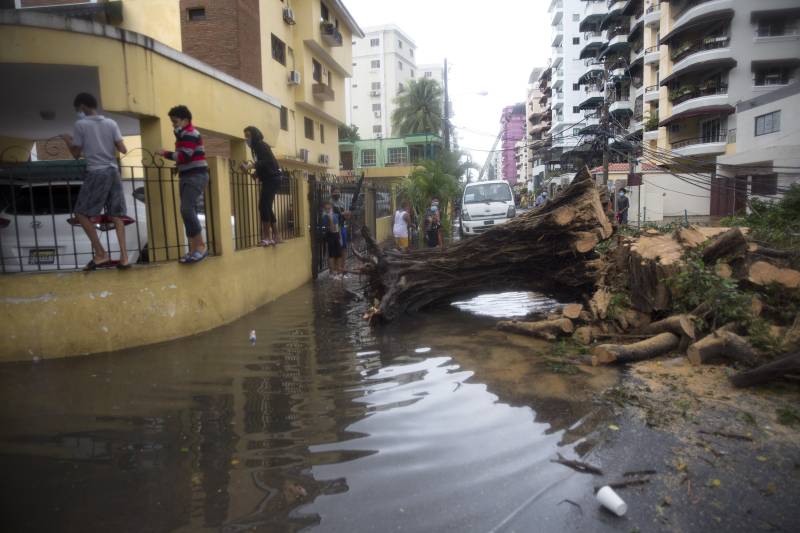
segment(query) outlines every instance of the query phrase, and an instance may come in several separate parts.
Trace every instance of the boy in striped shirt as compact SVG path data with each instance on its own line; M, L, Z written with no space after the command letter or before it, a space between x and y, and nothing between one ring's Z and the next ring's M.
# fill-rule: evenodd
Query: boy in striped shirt
M189 253L179 259L180 263L187 264L199 262L208 257L208 251L202 236L202 229L197 212L198 203L204 191L209 179L208 167L201 135L192 125L192 115L189 109L182 104L171 108L168 114L173 126L176 139L175 151L161 150L157 153L163 157L175 161L179 173L180 209L189 243Z

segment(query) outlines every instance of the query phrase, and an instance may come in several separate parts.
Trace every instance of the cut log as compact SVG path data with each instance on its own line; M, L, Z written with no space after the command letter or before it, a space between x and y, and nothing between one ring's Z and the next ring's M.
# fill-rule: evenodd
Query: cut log
M691 315L682 314L676 315L654 322L642 329L643 333L652 334L656 334L666 332L670 332L680 337L687 337L694 340L696 337L693 318Z
M726 279L730 279L733 275L733 271L730 265L724 262L720 262L715 265L714 269L716 274L721 277Z
M616 344L605 344L597 346L592 350L592 361L593 365L615 363L624 364L653 358L667 353L678 347L680 339L677 335L669 332L664 332L645 340L631 344L624 345Z
M726 330L717 330L689 346L687 350L687 356L690 362L694 365L707 364L716 360L723 359L739 362L748 366L754 365L757 360L757 354L746 339Z
M573 339L580 344L585 345L590 345L593 339L592 328L591 326L581 326L576 329L573 335Z
M610 303L611 294L604 288L599 288L594 294L589 303L590 309L596 320L604 320L607 316L608 307Z
M748 243L741 231L737 226L716 237L704 248L702 255L703 261L708 265L714 265L719 259L737 257L746 253L748 249Z
M785 352L790 352L800 350L800 314L795 319L791 327L787 331L783 338L781 345L781 350Z
M646 313L643 313L634 309L626 309L623 314L627 322L632 328L639 329L646 327L650 324L650 315Z
M742 372L733 376L730 378L733 385L740 388L753 386L762 384L786 377L800 374L800 352L798 352L748 371Z
M572 304L568 304L563 308L562 313L564 317L573 320L575 320L579 318L583 309L583 305L579 303L574 303Z
M793 289L800 287L800 272L789 268L783 268L777 267L765 261L756 261L748 268L748 281L760 286L767 286L773 283L776 283L784 287Z
M588 323L592 321L592 315L587 311L585 310L580 313L579 318L582 321Z
M366 226L361 230L368 247L363 270L367 282L365 287L368 301L380 300L377 312L371 315L371 322L390 321L408 311L414 311L451 302L455 298L493 290L523 290L536 291L563 301L576 301L593 292L602 274L604 263L587 243L604 241L612 235L612 228L603 210L598 191L585 168L562 193L542 207L528 211L503 224L495 225L475 237L459 241L443 250L439 248L401 252L380 250Z
M791 259L800 257L800 252L792 250L783 250L766 247L755 243L749 243L748 250L751 254L766 257L782 259Z
M501 321L497 323L497 329L504 331L538 337L550 340L554 339L559 336L573 333L574 329L572 322L566 318L559 318L559 319L539 321L535 322L509 321Z
M667 311L671 306L671 297L668 287L662 280L671 278L679 272L681 260L685 250L681 244L674 239L672 235L659 235L643 236L632 243L626 269L628 276L628 286L632 304L637 310L647 313L655 311Z

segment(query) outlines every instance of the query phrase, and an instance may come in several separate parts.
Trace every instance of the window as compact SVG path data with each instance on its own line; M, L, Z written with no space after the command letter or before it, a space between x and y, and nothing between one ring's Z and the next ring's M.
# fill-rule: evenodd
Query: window
M286 46L284 42L273 34L271 36L272 58L280 63L285 66L286 64Z
M288 108L283 106L280 109L280 128L285 131L288 131Z
M791 76L789 67L775 66L769 66L765 67L756 68L754 75L754 85L757 86L784 85L788 84Z
M572 42L573 45L580 44L580 38L578 37L573 37Z
M353 105L353 109L357 109L360 107L357 105Z
M576 136L580 135L581 128L573 128L573 136Z
M572 89L576 91L580 89L580 84L575 83L572 85Z
M376 69L380 68L380 60L372 60L371 63L371 67L372 69Z
M764 175L752 176L751 181L751 194L756 195L772 196L778 194L778 185L776 173L771 175Z
M322 67L320 63L312 58L312 76L314 80L318 83L322 83Z
M572 16L572 20L575 21L579 21L580 19L580 14L573 14Z
M370 39L370 46L373 47L378 47L380 44L380 39L378 38L374 38Z
M307 139L314 140L314 124L312 119L304 117L304 124L305 136Z
M410 72L410 77L413 78L415 77L415 72L416 71L412 70Z
M323 145L325 142L325 131L324 126L321 122L319 126L320 134L320 141Z
M372 167L376 166L376 149L366 149L361 152L361 167Z
M381 88L381 82L372 82L371 85L371 89L374 90L380 90Z
M380 135L382 132L382 126L380 125L374 125L372 129L373 129L373 133L376 134Z
M780 131L780 111L773 112L755 117L755 136L763 135Z
M358 63L354 62L353 61L352 66L356 67L354 66L357 66L357 64Z
M580 111L580 110L579 106L573 106L572 112L575 113L579 113Z
M380 103L375 103L377 104L372 104L372 111L379 112L381 111L381 107L382 107Z
M786 30L785 21L781 19L769 19L765 20L760 20L758 23L756 33L759 37L781 36L786 34Z
M398 41L398 48L401 49L403 48L403 42L399 40Z
M403 63L399 61L398 62L398 69L402 71L403 69Z
M187 11L187 17L189 21L199 21L206 20L206 13L204 8L188 8Z
M408 153L407 148L403 147L396 147L394 148L389 148L388 151L387 160L389 165L403 165L407 164L408 158Z
M329 21L330 17L329 9L328 8L325 4L321 2L320 4L321 6L321 20L325 21Z
M427 78L432 78L432 73L431 71L427 71L424 73L424 77Z

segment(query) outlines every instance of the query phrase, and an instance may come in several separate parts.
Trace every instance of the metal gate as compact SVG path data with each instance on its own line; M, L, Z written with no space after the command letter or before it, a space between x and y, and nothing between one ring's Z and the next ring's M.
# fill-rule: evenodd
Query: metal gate
M341 190L341 201L351 212L350 218L345 224L346 232L348 237L346 251L348 260L354 256L354 249L362 250L365 246L360 231L365 222L364 198L366 194L367 185L362 185L359 191L359 182L316 181L315 177L309 176L309 203L311 227L312 265L312 274L315 280L320 273L328 270L328 262L327 245L325 237L326 229L322 222L323 212L322 208L325 201L330 199L332 189L337 188ZM353 201L357 192L359 193L354 205Z

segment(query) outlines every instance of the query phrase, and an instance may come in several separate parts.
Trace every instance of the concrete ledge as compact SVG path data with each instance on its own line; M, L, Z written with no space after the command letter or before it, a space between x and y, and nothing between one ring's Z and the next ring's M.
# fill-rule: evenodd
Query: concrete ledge
M210 258L200 264L188 266L174 262L137 267L125 272L115 271L44 273L0 276L0 362L72 356L116 350L166 341L208 330L234 320L311 280L311 246L306 236L284 242L278 247L250 249Z

